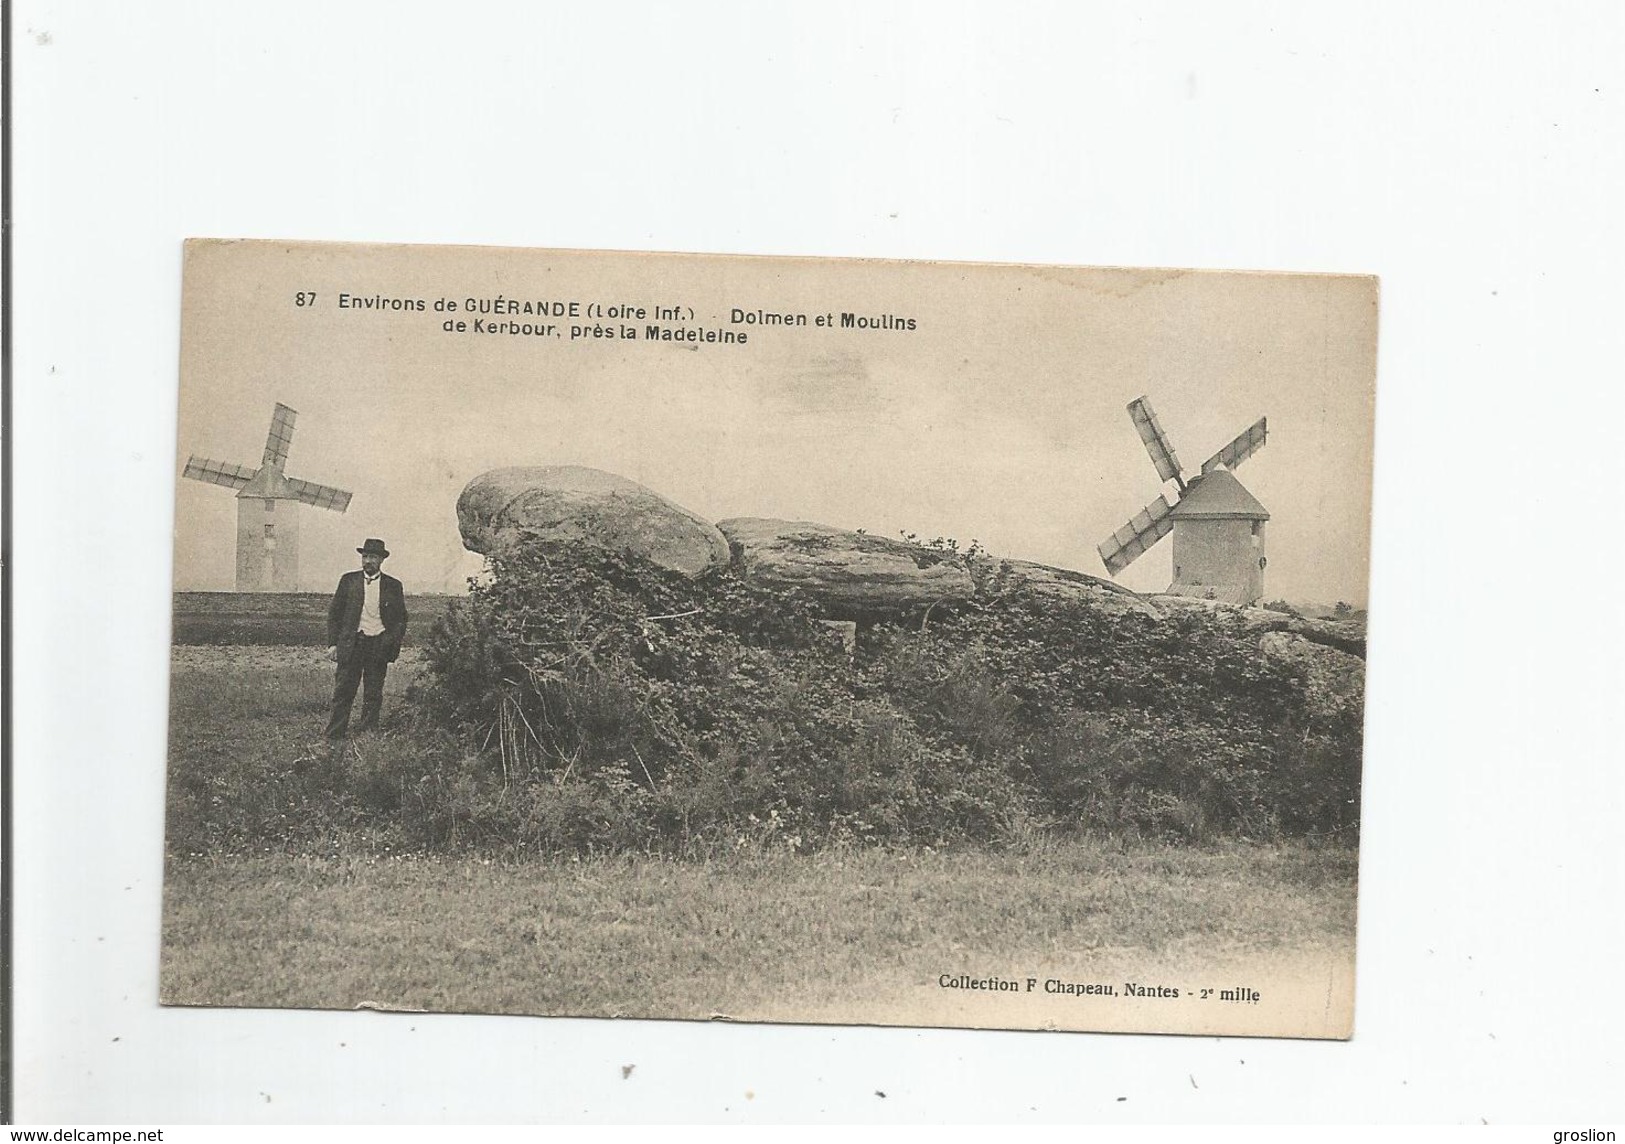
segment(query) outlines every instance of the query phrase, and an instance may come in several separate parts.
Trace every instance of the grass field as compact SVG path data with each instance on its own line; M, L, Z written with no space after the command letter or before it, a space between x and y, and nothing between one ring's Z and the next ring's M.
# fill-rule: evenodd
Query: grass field
M449 1011L910 1023L1343 1034L1352 987L1356 862L1352 849L1234 843L1210 848L1043 836L1001 852L855 849L800 855L746 845L734 856L687 862L641 857L507 861L444 855L389 855L340 833L305 851L171 853L166 879L162 991L165 1003L338 1008L361 1006ZM267 813L314 814L318 789L296 774L320 725L331 670L317 649L177 648L174 662L172 750L219 777L221 791L263 785ZM1016 980L1156 983L1182 988L1181 1001L983 994L943 988L943 974ZM1264 1004L1220 1009L1198 991L1237 985L1241 975L1264 991ZM412 666L391 676L388 714ZM206 808L209 799L172 785L171 795Z

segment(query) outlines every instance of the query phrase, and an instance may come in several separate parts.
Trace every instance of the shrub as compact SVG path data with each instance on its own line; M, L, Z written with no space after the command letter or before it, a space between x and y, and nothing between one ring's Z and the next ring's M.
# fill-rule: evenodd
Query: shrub
M517 841L549 849L691 848L759 834L767 823L801 849L836 843L992 837L1016 796L997 764L995 744L977 736L971 703L981 686L967 671L937 690L936 718L959 719L958 733L924 734L909 711L882 695L860 695L854 666L842 643L797 596L749 584L725 568L690 581L625 555L549 556L523 546L493 560L489 575L437 625L425 644L428 676L411 697L425 717L499 764L491 774L533 812L500 828ZM465 814L464 838L476 824Z
M876 691L896 696L921 726L984 757L999 758L1033 813L1055 823L1199 840L1223 834L1265 837L1324 829L1337 815L1357 813L1357 798L1348 794L1359 768L1359 704L1330 722L1310 718L1328 697L1312 696L1300 670L1259 656L1256 643L1235 613L1190 611L1163 620L1102 610L1086 600L1058 600L994 582L974 602L919 632L894 629L873 634L865 662L865 678Z

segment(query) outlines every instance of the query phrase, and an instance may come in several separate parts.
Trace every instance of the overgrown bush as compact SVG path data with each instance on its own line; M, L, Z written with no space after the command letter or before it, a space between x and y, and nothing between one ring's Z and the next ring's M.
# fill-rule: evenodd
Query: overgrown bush
M1265 837L1332 826L1319 800L1349 805L1344 789L1326 792L1327 767L1314 752L1287 749L1311 730L1306 681L1294 667L1264 659L1232 613L1194 611L1159 620L1132 613L1110 613L1089 603L1042 597L1021 589L987 596L936 621L925 631L894 630L874 633L866 673L870 687L893 694L930 731L997 760L1038 812L1061 824L1120 829L1194 840L1223 834ZM1358 721L1308 735L1319 746L1353 737L1351 756L1358 760Z
M466 602L453 608L425 642L428 672L411 696L426 723L450 731L466 755L456 771L423 777L406 808L431 846L510 846L528 850L707 852L736 847L1000 840L1044 822L1050 830L1112 830L1191 841L1224 836L1346 835L1357 826L1360 706L1314 694L1300 669L1264 658L1232 613L1193 611L1162 620L1034 595L997 577L984 580L973 603L864 631L854 658L799 597L750 584L725 568L691 580L623 555L557 556L522 546L496 558Z
M427 676L411 697L423 715L496 764L479 796L488 810L452 816L462 838L498 836L540 849L708 849L775 834L792 850L845 842L920 841L994 837L1019 796L994 758L971 745L928 741L909 714L883 694L860 696L855 665L840 639L798 597L752 585L725 568L691 580L630 557L600 553L569 558L520 547L493 560L487 577L435 629L425 643Z

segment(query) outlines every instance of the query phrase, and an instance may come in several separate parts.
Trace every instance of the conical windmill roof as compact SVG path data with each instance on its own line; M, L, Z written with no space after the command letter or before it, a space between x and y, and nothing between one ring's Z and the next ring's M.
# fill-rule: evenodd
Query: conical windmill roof
M1212 470L1193 483L1171 512L1171 519L1250 519L1267 520L1271 516L1258 500L1227 470L1221 467Z
M238 492L238 497L270 499L297 499L287 479L277 466L265 463L255 474L254 478Z

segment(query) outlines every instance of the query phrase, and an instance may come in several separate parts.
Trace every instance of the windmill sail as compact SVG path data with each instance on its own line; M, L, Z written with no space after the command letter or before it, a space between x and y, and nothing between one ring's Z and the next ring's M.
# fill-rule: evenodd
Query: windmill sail
M1160 496L1097 548L1108 571L1114 577L1173 529L1172 510L1165 497Z
M183 472L184 477L237 490L247 485L254 477L256 470L233 464L190 456Z
M286 483L294 498L302 503L316 507L337 511L341 513L345 512L352 497L350 492L310 482L289 478Z
M295 420L297 415L296 411L278 402L275 407L266 443L262 464L280 469L285 462L291 445Z
M1142 396L1129 404L1127 408L1134 424L1159 474L1163 481L1177 481L1183 489L1183 482L1180 477L1181 468L1177 457L1146 397Z
M1221 464L1232 471L1243 462L1265 445L1267 438L1267 416L1259 420L1202 464L1201 471L1205 474Z

